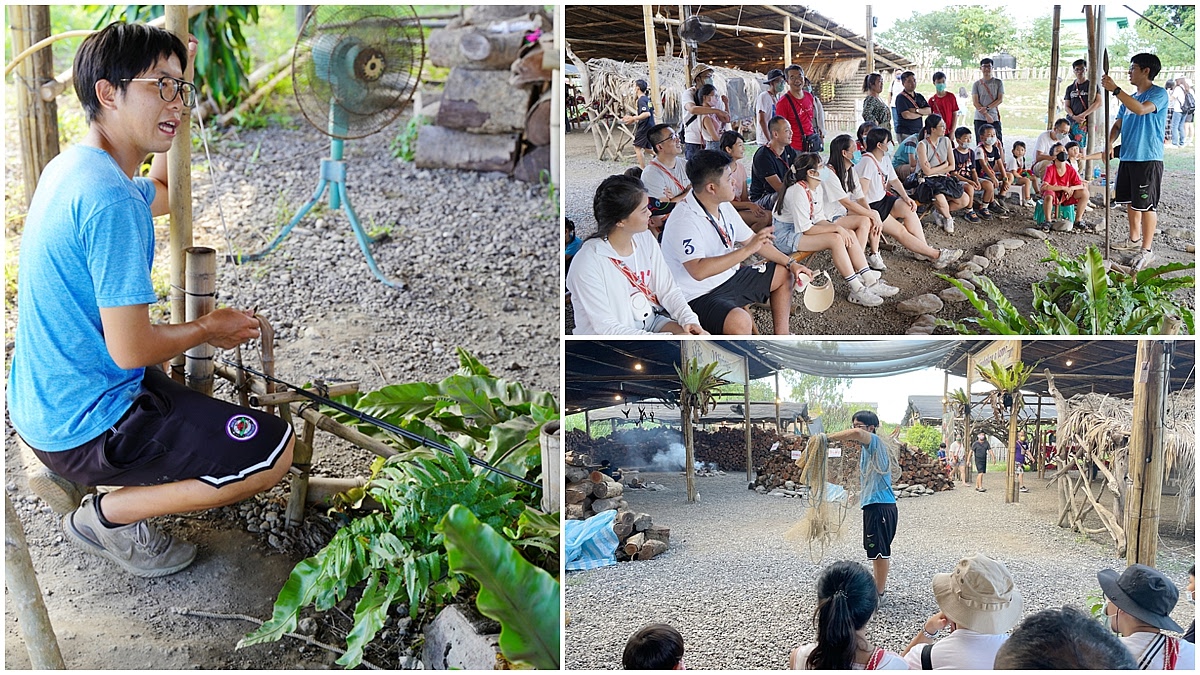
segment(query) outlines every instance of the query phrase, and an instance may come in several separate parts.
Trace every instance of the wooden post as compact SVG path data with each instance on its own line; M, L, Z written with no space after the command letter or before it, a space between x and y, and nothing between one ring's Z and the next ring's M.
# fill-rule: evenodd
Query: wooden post
M749 373L748 358L743 357L743 361L745 377L744 394L744 411L745 435L747 459L746 471L747 475L747 481L753 480L752 434L751 420L750 389L750 378Z
M776 428L777 432L781 435L784 433L781 425L780 407L781 396L779 378L779 371L775 370L775 406Z
M205 247L190 247L185 250L186 282L185 280L186 297L184 318L190 323L213 311L215 307L215 282L216 250ZM189 388L209 396L213 393L213 357L216 350L206 342L187 350L185 354L185 383Z
M171 324L179 324L185 322L186 304L183 290L185 286L185 250L192 246L192 207L190 166L191 162L190 109L184 105L180 123L172 146L168 153L168 187L170 207L169 244L169 261ZM188 7L184 5L165 5L166 30L173 32L186 46L189 40L188 19ZM172 360L172 377L178 381L184 380L185 357L181 355ZM187 68L184 73L184 80L194 81L194 68Z
M13 82L17 95L18 124L22 162L24 195L26 208L31 201L42 171L50 160L59 154L59 144L56 100L44 101L39 94L40 84L54 79L51 48L45 48L19 63ZM13 38L13 53L17 54L50 35L49 7L45 5L21 5L8 8Z
M1125 519L1127 565L1138 563L1155 568L1159 527L1159 512L1164 474L1163 459L1163 417L1165 413L1165 388L1168 365L1164 341L1138 340L1134 387L1132 432L1129 441L1129 461L1128 472L1132 481Z
M560 150L562 140L562 123L564 115L564 101L562 63L562 46L566 40L563 10L562 6L554 6L554 50L544 50L543 64L544 68L558 71L552 79L551 84L550 151L550 180L555 187L560 186L561 163Z
M64 670L65 666L32 563L23 527L10 498L6 492L5 497L5 584L14 607L18 626L30 657L31 668L37 670Z
M1018 389L1012 396L1012 407L1009 412L1008 454L1006 460L1006 488L1005 503L1019 503L1019 496L1016 473L1015 451L1017 431L1018 411L1023 410L1024 404L1024 396Z
M585 433L589 439L591 438L589 410L585 410L584 413L585 429Z
M685 446L685 466L687 503L695 503L697 496L694 481L695 477L693 431L693 427L691 418L692 410L686 399L685 392L681 392L680 414ZM680 341L682 363L685 370L688 366L688 341Z
M653 5L643 5L643 14L646 48L650 92L648 92L651 104L654 109L655 121L661 123L662 91L659 87L659 81L657 67L657 47L653 21Z
M1045 454L1042 445L1041 428L1042 406L1042 394L1038 393L1036 414L1034 439L1031 443L1037 453L1038 479L1044 479L1045 475Z
M1100 55L1096 38L1096 28L1094 8L1090 5L1085 5L1084 10L1087 44L1087 76L1090 89L1096 90ZM1088 130L1086 147L1084 149L1085 154L1091 154L1096 144L1096 135L1095 131L1099 126L1098 112L1093 112L1088 119ZM1088 160L1085 164L1085 182L1090 181L1094 160ZM1102 132L1106 137L1108 130L1103 128Z
M784 29L785 33L784 40L784 67L786 68L792 64L792 46L791 23L791 16L784 16Z
M1055 120L1057 119L1055 115L1059 80L1058 75L1059 69L1060 47L1061 5L1055 4L1053 8L1052 19L1052 38L1048 101L1047 129L1052 128Z
M866 70L868 74L873 73L875 69L874 47L873 36L873 20L872 5L866 5L866 27L865 31L866 43Z
M972 401L971 393L972 377L974 369L974 357L968 353L967 358L967 381L966 385L967 409L964 414L964 469L963 476L964 484L969 484L974 460L973 453L970 448L973 439L971 431L971 423Z
M681 42L683 42L684 68L684 84L685 90L693 85L693 80L692 73L698 62L696 48L681 38ZM692 14L690 6L684 5L679 5L680 21L686 21Z

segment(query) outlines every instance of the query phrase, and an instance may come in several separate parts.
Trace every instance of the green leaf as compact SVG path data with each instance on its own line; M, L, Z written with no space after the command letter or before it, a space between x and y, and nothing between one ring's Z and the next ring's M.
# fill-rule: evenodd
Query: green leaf
M1084 255L1084 259L1086 267L1085 276L1085 290L1083 298L1091 335L1101 335L1107 331L1109 320L1108 276L1101 253L1097 247L1090 245Z
M322 575L321 564L317 556L300 561L293 569L276 599L271 619L264 623L257 629L243 637L236 645L237 649L260 643L278 641L285 633L293 631L296 627L301 610L310 604L316 593L317 583Z
M354 668L361 664L364 649L383 626L387 618L388 607L392 598L384 589L380 588L378 574L373 574L369 579L361 597L354 610L354 625L346 637L346 652L335 662L347 668Z
M437 527L444 534L450 569L473 577L481 584L476 602L479 612L501 623L500 650L510 662L531 665L537 669L559 669L560 624L559 584L549 573L530 564L492 528L478 521L467 507L455 505Z

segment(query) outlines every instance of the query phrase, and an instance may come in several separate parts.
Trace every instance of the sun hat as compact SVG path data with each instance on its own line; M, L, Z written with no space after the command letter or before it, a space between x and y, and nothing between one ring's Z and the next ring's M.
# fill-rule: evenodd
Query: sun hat
M692 80L694 81L703 74L707 72L713 72L712 68L706 65L702 64L697 64L692 71Z
M932 585L934 596L943 612L958 626L983 634L1004 634L1020 620L1023 612L1023 599L1015 584L1012 576L1004 564L977 553L972 556L961 559L952 573L940 573L933 576Z
M1097 577L1105 596L1121 610L1157 628L1183 632L1183 630L1169 615L1178 602L1178 589L1168 578L1156 569L1140 564L1132 564L1119 575L1112 568L1099 571Z
M778 69L772 69L767 73L765 82L768 83L778 80L784 79L784 74L782 70Z
M834 302L834 288L831 280L827 272L823 270L814 275L811 280L803 290L804 296L803 301L806 308L814 313L821 313L827 310Z

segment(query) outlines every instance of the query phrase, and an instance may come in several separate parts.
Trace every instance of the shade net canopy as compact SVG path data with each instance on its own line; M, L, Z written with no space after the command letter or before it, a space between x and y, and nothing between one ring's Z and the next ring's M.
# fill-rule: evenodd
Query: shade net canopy
M885 377L939 366L948 354L958 346L958 341L932 340L911 340L899 341L876 340L872 341L758 341L755 346L764 356L788 369L816 376L839 378L858 378Z

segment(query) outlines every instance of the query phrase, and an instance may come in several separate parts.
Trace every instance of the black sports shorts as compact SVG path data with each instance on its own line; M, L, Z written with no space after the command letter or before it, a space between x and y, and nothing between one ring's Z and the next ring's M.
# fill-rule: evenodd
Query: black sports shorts
M286 447L293 431L283 420L260 411L242 407L195 392L176 382L156 367L145 368L142 391L122 418L103 434L75 448L59 452L46 452L34 449L35 455L51 470L74 481L88 486L105 485L125 486L166 484L193 478L216 488L235 483L274 466Z
M863 545L869 559L886 558L891 558L891 545L895 535L898 516L898 510L895 503L876 503L863 506Z
M1127 203L1134 211L1155 211L1160 198L1163 161L1121 161L1118 167L1114 203Z
M742 267L734 275L712 290L690 301L689 305L698 316L702 327L713 335L724 334L724 321L731 310L748 304L767 302L770 296L776 263L766 261L765 268L761 271L762 265Z

